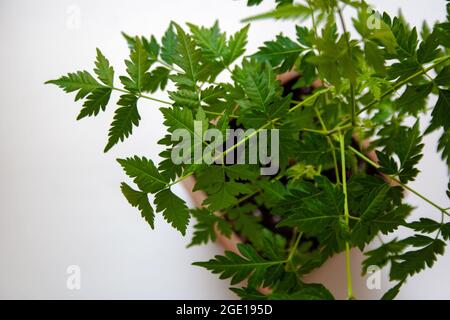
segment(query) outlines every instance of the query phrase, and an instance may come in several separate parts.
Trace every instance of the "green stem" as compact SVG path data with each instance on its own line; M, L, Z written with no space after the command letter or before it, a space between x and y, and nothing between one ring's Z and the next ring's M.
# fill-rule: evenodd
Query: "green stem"
M338 4L337 9L338 13L344 34L346 42L347 50L348 57L351 63L353 58L351 45L350 44L350 37L346 27L341 8L340 8ZM353 81L349 78L350 84L350 98L351 118L351 122L352 126L355 126L356 122L356 107L355 90Z
M225 156L229 152L233 150L239 146L243 144L248 140L257 134L262 130L266 128L280 119L281 118L277 118L269 121L258 129L241 140L214 158L213 161L215 161ZM288 111L290 113L324 93L329 91L332 88L328 88L321 90L310 96L306 99L299 103ZM189 173L180 177L176 180L165 187L168 188L180 182L194 173L189 171ZM143 97L144 98L150 98L151 100L155 100L159 102L163 102L157 99L149 97ZM130 92L124 90L115 88L116 90L128 93Z
M450 60L450 55L448 55L434 60L432 64L428 67L424 68L403 80L396 83L389 89L380 96L380 97L373 100L367 105L359 110L355 115L359 115L364 112L370 109L375 105L383 100L387 96L396 91L401 87L417 77L422 75L433 69L437 66L449 60ZM349 122L349 119L345 119L338 123L337 127L345 125Z
M302 232L299 232L297 237L292 247L291 248L287 259L286 262L290 262L294 256L296 252L300 241L303 234Z
M380 98L374 100L366 106L357 112L357 116L358 115L368 110L383 99L384 98L404 85L419 76L424 74L433 69L440 64L445 62L449 60L450 56L447 56L436 59L428 68L423 68L417 72L403 80L395 84L388 90L381 95Z
M301 128L300 131L311 132L311 133L315 133L323 135L327 135L327 132L322 130L311 129L307 128Z
M205 113L208 114L219 116L223 116L224 115L223 113L210 111L204 110ZM229 114L231 115L228 115L228 117L233 118L238 118L238 116L233 114Z
M298 130L302 131L309 132L320 134L326 136L332 135L333 134L339 131L344 131L347 129L351 128L353 126L350 124L347 125L339 127L336 127L331 130L325 131L327 130L319 130L307 128L302 128Z
M167 189L176 184L182 181L188 177L193 175L195 173L192 171L189 172L183 175L174 181L168 184L167 184L165 188Z
M307 0L307 4L309 9L310 9L311 13L311 17L313 29L315 37L316 38L318 38L317 33L317 25L314 13L314 11L311 5L311 1L309 0Z
M131 92L126 90L114 87L111 87L111 89L121 92L134 95L139 97L157 102L169 105L172 105L172 103L167 101L162 100L148 96L136 93Z
M329 135L326 135L326 138L329 145L331 149L334 166L335 171L336 181L339 185L340 183L339 170L337 160L335 149L334 145ZM318 118L323 130L326 132L328 132L328 130L322 117L320 113L316 107L314 107L315 112Z
M450 214L446 211L449 210L438 205L431 200L410 187L404 184L393 175L385 174L387 176L403 188L409 191L417 196L437 209L442 213L450 216ZM349 145L349 150L350 150L359 157L377 169L381 169L381 166L373 161L363 154L357 150L350 146Z
M308 97L304 100L300 102L293 107L289 110L289 113L292 112L306 104L312 101L322 94L327 92L332 89L330 87L318 91L312 95Z
M351 271L351 264L350 251L350 247L348 242L345 243L346 250L345 254L346 258L346 263L347 283L347 291L348 299L350 300L354 299L353 292L352 284Z
M235 149L246 142L246 141L250 139L254 136L258 134L259 132L267 127L273 123L279 120L279 117L268 122L267 123L251 133L252 134L246 135L244 139L240 140L235 144L218 155L213 158L213 162L223 157L231 151Z
M344 208L345 222L348 228L349 224L349 219L350 217L348 205L347 180L346 177L345 154L345 148L344 137L339 131L339 137L341 156L342 178L343 191L344 195ZM347 240L345 244L346 250L346 265L347 281L348 299L352 299L354 298L353 294L352 281L351 269L350 254L350 246Z
M352 127L352 124L348 124L343 126L338 126L326 132L328 133L325 134L330 135L337 132L343 131Z

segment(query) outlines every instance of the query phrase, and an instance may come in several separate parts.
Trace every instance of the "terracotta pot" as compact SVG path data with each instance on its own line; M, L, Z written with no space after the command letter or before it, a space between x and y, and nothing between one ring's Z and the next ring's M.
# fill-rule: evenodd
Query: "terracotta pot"
M347 299L347 283L345 265L345 253L342 252L331 257L321 266L303 277L303 281L307 283L320 283L327 287L336 299ZM362 271L361 264L364 259L363 255L359 249L353 248L351 251L351 262L353 286L354 295L359 299L377 299L382 294L376 290L372 291L367 288L366 281L366 277L361 277ZM241 237L233 231L229 238L223 235L216 229L217 242L227 251L238 253L237 244L242 243ZM195 178L190 176L181 183L188 192L195 206L201 208L203 202L207 197L203 191L193 191L195 184ZM291 71L282 74L277 77L281 84L285 84L299 77L299 73ZM316 88L321 86L321 80L316 80L311 87ZM374 152L367 154L373 161L377 160ZM364 147L368 147L368 142L363 142ZM262 289L262 293L268 290ZM220 215L218 212L214 214Z

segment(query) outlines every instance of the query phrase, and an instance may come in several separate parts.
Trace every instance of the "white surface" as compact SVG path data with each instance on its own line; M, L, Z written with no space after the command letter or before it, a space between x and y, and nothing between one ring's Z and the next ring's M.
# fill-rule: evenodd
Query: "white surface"
M92 69L96 47L100 48L115 67L116 75L123 74L123 59L127 57L127 47L120 34L122 30L132 34L155 34L159 39L171 19L180 23L187 21L208 25L218 18L223 29L233 33L241 27L240 19L273 6L271 0L259 8L246 8L243 1L222 0L158 1L10 1L0 2L0 36L3 44L0 53L0 148L0 298L231 298L226 281L221 281L207 271L189 265L194 261L208 259L221 249L213 245L185 250L189 240L170 228L158 215L155 231L151 231L135 209L130 207L120 192L119 185L125 175L113 159L136 154L156 158L160 150L155 143L163 134L158 105L144 101L140 103L141 124L132 137L106 155L102 153L114 108L112 103L108 111L97 118L74 121L81 104L72 102L73 95L69 96L53 86L44 86L43 82L70 71ZM450 254L440 257L433 269L422 273L408 282L401 294L400 298L449 298L450 272ZM421 164L423 173L413 186L444 205L447 201L444 191L448 178L446 168L435 152L436 138L435 134L426 139L425 157ZM430 21L444 18L444 1L386 1L372 1L393 14L400 5L409 21L418 24L425 18ZM293 27L286 23L265 21L251 27L249 45L250 51L279 32L293 34ZM66 288L66 267L73 264L81 266L81 290L71 291ZM417 215L438 217L436 210L410 195L410 202L418 206ZM74 9L80 8L80 29L67 28ZM179 194L186 195L180 188L175 188Z

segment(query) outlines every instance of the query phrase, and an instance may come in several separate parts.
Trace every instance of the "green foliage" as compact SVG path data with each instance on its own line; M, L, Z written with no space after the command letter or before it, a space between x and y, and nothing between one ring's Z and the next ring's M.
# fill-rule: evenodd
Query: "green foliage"
M400 282L386 292L382 297L381 300L393 300L398 294L402 285L403 285L403 282Z
M253 190L251 185L237 182L236 179L240 179L247 180L254 177L254 173L249 169L244 169L240 172L235 169L236 166L243 169L244 165L235 165L233 166L210 166L199 172L194 190L203 190L209 195L203 204L208 206L209 209L213 211L229 208L238 202L237 195L242 194L249 194ZM235 172L239 172L239 176L237 176Z
M256 58L263 61L269 61L271 65L275 67L280 65L280 72L283 72L291 70L299 56L306 49L299 44L293 41L289 38L280 34L277 36L275 41L269 41L265 42L263 47L260 47L258 52L252 56Z
M148 199L148 194L144 192L135 190L125 183L121 183L121 189L123 194L128 201L133 207L137 207L140 211L142 216L149 224L152 229L154 228L154 211Z
M287 196L285 201L281 202L276 210L286 215L286 218L280 222L279 226L286 226L295 227L310 236L314 236L318 238L322 246L321 251L326 256L341 251L344 245L344 241L348 236L348 231L343 222L344 200L344 195L340 187L331 183L327 178L320 176L315 178L318 188L309 182L303 182L298 188L292 191L292 196Z
M119 75L120 83L114 84L114 68L98 48L93 70L72 72L48 82L75 94L75 101L83 100L78 119L97 115L106 109L116 91L120 92L108 136L105 152L130 136L141 120L137 105L147 103L161 111L167 132L158 142L161 148L159 165L144 157L130 157L117 160L135 186L122 182L121 190L129 204L137 209L150 227L154 228L155 211L182 234L186 234L191 215L195 220L190 246L216 241L219 234L224 237L239 236L244 243L238 245L239 252L227 252L208 261L194 263L230 280L233 285L248 279L246 287L230 289L243 299L334 299L322 284L306 284L301 280L304 275L319 267L331 256L358 247L367 256L362 265L364 275L372 265L388 269L393 286L381 299L394 299L408 278L433 265L450 239L449 204L438 204L408 186L419 174L418 164L423 155L425 136L434 131L438 136L438 148L445 163L450 166L450 19L419 29L409 25L401 15L394 17L379 13L362 1L311 1L296 3L290 0L277 0L275 9L250 17L246 21L274 18L294 21L295 38L280 34L260 45L259 49L240 59L245 52L250 24L231 34L224 33L217 22L207 27L188 23L186 28L172 21L162 37L123 35L130 49L129 59L125 60L126 75ZM182 157L195 155L195 147L211 147L212 141L202 140L206 129L216 129L225 135L231 127L246 130L279 129L280 169L272 176L261 176L259 165L181 161L174 164L172 153L180 150L179 141L172 141L179 129L184 129L192 140ZM201 208L191 209L170 188L188 177L195 177L194 191L202 191L206 197ZM422 219L408 220L413 208L404 202L404 188L425 200L433 212L421 212ZM381 235L388 235L392 240L366 251L366 246ZM286 84L279 83L278 75L286 71L301 73ZM349 26L340 17L348 6L355 13ZM218 152L214 160L224 160L238 146L236 140L230 150ZM409 228L411 236L405 239L396 238L396 229ZM425 115L432 120L424 132L419 129L419 122ZM170 88L162 99L149 95ZM272 291L266 295L257 290L263 285ZM249 6L259 5L263 0L247 0ZM352 27L358 32L356 38L347 31ZM349 299L354 297L348 284ZM248 143L248 136L238 143ZM437 101L430 109L429 101Z
M220 217L215 215L207 209L203 208L201 209L195 209L191 210L191 215L198 221L194 227L195 231L191 242L188 247L205 243L216 240L216 228L223 235L229 238L232 232L232 227L227 221Z
M450 130L450 119L449 115L450 103L450 90L439 90L439 97L437 102L433 110L432 115L432 120L430 126L427 130L432 130L441 127L445 130Z
M185 235L187 226L189 222L190 215L187 207L184 201L173 193L168 189L158 192L155 196L155 203L157 212L162 212L163 216L173 227L180 231L182 235Z
M77 96L76 94L75 101L76 101L85 97L90 93L91 93L95 90L105 87L95 80L89 72L85 71L78 71L75 73L69 73L65 76L60 77L59 79L46 81L46 84L54 84L61 88L66 92L72 92L77 91Z
M267 273L277 272L277 271L284 261L270 261L260 256L251 245L239 244L238 247L240 255L237 254L230 251L225 252L225 256L217 256L207 262L195 262L194 265L200 266L212 271L213 273L220 274L220 279L226 279L231 278L231 284L234 285L248 278L251 285L255 287L265 283L269 277Z
M388 174L393 174L397 175L402 183L405 183L409 181L413 181L419 172L419 170L415 167L422 157L422 150L424 145L421 142L422 138L420 134L418 122L411 128L401 127L397 134L395 139L391 141L389 146L399 159L399 164L391 157L389 157L380 152L377 153L382 167L382 171Z
M224 61L226 65L230 65L232 63L238 58L245 52L245 47L247 43L247 38L249 27L249 25L248 24L229 38L228 43L228 50L225 50L224 55Z
M363 268L363 274L366 274L368 267L373 266L384 267L389 262L391 258L396 256L404 250L407 244L401 242L395 239L391 241L382 245L376 249L364 253L368 258L364 260L362 264Z
M133 126L138 126L139 122L141 118L138 111L137 104L138 97L134 95L129 94L122 95L117 103L120 107L116 109L113 121L110 128L108 136L109 136L108 142L104 150L105 153L112 148L116 144L120 141L122 141L130 135L132 134Z
M310 13L311 15L311 10L307 7L303 5L294 5L289 3L278 7L274 10L256 15L245 19L244 18L243 22L247 22L262 19L272 18L279 19L299 19L306 18Z
M61 88L66 92L72 92L77 91L75 101L87 97L77 118L78 120L88 116L97 116L100 110L105 111L111 95L113 83L114 72L108 61L98 48L97 50L97 58L95 63L96 67L94 70L95 73L103 84L100 84L88 71L79 71L75 73L70 73L58 79L45 82L48 83L55 84Z
M161 59L170 65L174 64L173 63L173 57L175 54L177 42L177 37L175 33L173 28L173 24L171 23L163 36L161 41L162 45L161 50Z
M130 55L130 60L124 60L127 67L126 70L129 76L120 76L119 78L126 89L132 92L136 92L141 93L148 84L151 78L150 74L147 72L152 64L152 62L149 57L148 53L144 48L139 39L140 38L136 38L135 44L133 49Z
M144 88L143 87L143 91L152 93L160 89L164 90L167 84L169 75L170 75L170 69L167 68L163 66L157 66L150 74L150 76Z
M96 67L94 70L95 73L101 81L102 82L107 86L111 87L113 86L114 78L114 71L108 60L106 58L97 47L97 58L95 63Z
M196 46L195 42L190 35L186 34L184 30L179 25L175 24L175 26L177 33L177 44L175 48L175 53L173 57L173 63L179 67L180 67L183 72L178 74L172 78L180 88L184 88L195 89L198 81L201 68L200 62L201 52Z
M412 251L408 251L402 254L392 258L392 265L390 273L390 280L403 280L407 277L419 272L427 267L432 267L437 258L437 255L442 255L444 252L445 243L439 239L435 239L423 236L417 236L405 239L405 241L415 247L421 247L421 249Z
M152 161L143 157L141 158L137 156L132 158L122 159L117 160L124 170L129 177L134 179L134 183L139 187L139 189L146 192L155 193L163 189L167 185L168 181L160 174Z
M265 295L250 287L238 288L231 288L238 296L244 300L334 300L333 296L323 285L317 284L302 284L297 286L294 290L290 290L289 292L284 292L280 293L276 292Z

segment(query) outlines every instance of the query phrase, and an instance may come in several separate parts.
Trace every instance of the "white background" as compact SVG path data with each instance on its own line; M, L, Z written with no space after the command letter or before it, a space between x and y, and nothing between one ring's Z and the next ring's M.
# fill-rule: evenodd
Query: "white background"
M210 25L217 17L223 29L233 33L242 27L240 19L272 7L272 0L257 8L246 8L244 1L221 0L157 1L45 1L1 0L0 5L0 38L2 42L0 53L0 269L0 298L154 298L170 298L213 299L234 297L227 289L229 283L202 269L189 265L194 261L204 260L221 251L216 245L185 249L190 237L183 238L158 216L155 231L150 230L137 211L128 204L120 192L119 186L125 175L114 159L135 154L144 155L156 160L160 149L155 142L164 135L158 104L142 101L139 108L143 120L133 136L107 154L102 153L114 108L111 102L107 112L94 119L74 121L81 104L72 102L73 97L52 86L44 86L44 81L58 77L64 73L81 69L92 69L96 47L100 48L115 67L116 75L124 73L123 60L129 53L119 31L161 37L170 20ZM450 254L446 253L434 267L408 281L399 298L450 298ZM443 205L449 206L444 191L448 180L447 169L436 153L436 134L426 138L425 156L420 165L423 174L411 185ZM431 22L445 17L444 0L423 1L419 0L387 1L371 1L393 15L400 6L409 21L418 25L425 19ZM293 35L293 26L288 23L266 21L254 23L249 34L249 53L281 31ZM71 291L66 288L66 267L73 264L81 266L81 291ZM417 207L415 215L439 218L439 212L410 195L408 200ZM79 9L80 27L71 29L71 17ZM174 191L187 198L186 194L179 186ZM383 291L388 288L383 278Z

